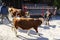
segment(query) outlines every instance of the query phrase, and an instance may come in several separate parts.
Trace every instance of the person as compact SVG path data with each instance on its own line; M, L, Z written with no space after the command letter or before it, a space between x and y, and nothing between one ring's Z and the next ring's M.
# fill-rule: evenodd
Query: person
M2 18L1 16L2 19L1 20L3 24L3 18L6 17L10 23L10 21L8 17L8 8L5 3L2 3L2 7L1 10Z
M53 14L55 18L56 15L57 7L55 7L54 10Z
M52 14L52 12L51 14L49 9L47 9L45 16L47 23L46 21L46 25L50 25L49 22L51 18Z
M1 13L2 3L0 3L0 16L1 18Z

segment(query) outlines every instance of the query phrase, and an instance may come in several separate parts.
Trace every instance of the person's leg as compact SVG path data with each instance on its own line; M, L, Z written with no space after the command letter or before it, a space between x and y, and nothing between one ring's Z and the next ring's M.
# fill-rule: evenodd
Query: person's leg
M1 23L3 23L4 16L5 15L1 14Z
M0 12L0 16L1 18L1 14Z
M47 20L46 25L49 25L49 20L51 19L47 18L46 22Z
M49 21L47 21L47 25L49 25Z
M8 15L5 15L5 16L9 22L10 24L11 22L8 17Z
M50 16L48 19L47 25L50 25L49 22L51 18Z

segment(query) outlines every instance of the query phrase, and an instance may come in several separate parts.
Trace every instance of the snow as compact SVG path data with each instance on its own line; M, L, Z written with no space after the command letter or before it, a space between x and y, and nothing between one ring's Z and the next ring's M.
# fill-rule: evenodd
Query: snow
M40 34L40 36L36 35L36 33L34 29L31 29L29 33L29 35L27 35L27 30L18 30L18 33L19 37L16 37L15 33L14 32L11 27L12 27L12 26L5 17L4 22L2 25L0 22L0 40L60 40L60 17L58 16L56 17L55 17L50 21L50 25L48 26L43 23L42 25L38 27L38 31ZM0 18L0 20L1 20L1 19Z

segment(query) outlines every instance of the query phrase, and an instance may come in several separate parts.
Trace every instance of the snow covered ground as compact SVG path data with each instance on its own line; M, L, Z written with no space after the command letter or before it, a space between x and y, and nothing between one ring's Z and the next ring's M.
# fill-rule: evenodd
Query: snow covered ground
M44 22L39 28L38 26L38 31L40 34L40 36L36 35L36 33L34 29L31 29L30 31L30 35L27 35L27 30L19 30L18 33L19 37L16 37L14 31L12 31L11 27L13 26L7 21L9 20L4 19L4 23L2 25L0 22L0 40L60 40L60 17L58 16L54 18L50 21L50 26L45 25Z

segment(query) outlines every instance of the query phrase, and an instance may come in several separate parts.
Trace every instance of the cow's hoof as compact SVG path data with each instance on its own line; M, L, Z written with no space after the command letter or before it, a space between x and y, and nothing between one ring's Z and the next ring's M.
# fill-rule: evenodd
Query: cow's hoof
M38 34L39 36L41 35L39 34Z
M28 33L27 35L29 35Z
M16 37L19 37L19 35L16 35Z
M37 33L38 36L41 36L39 35L41 34Z

